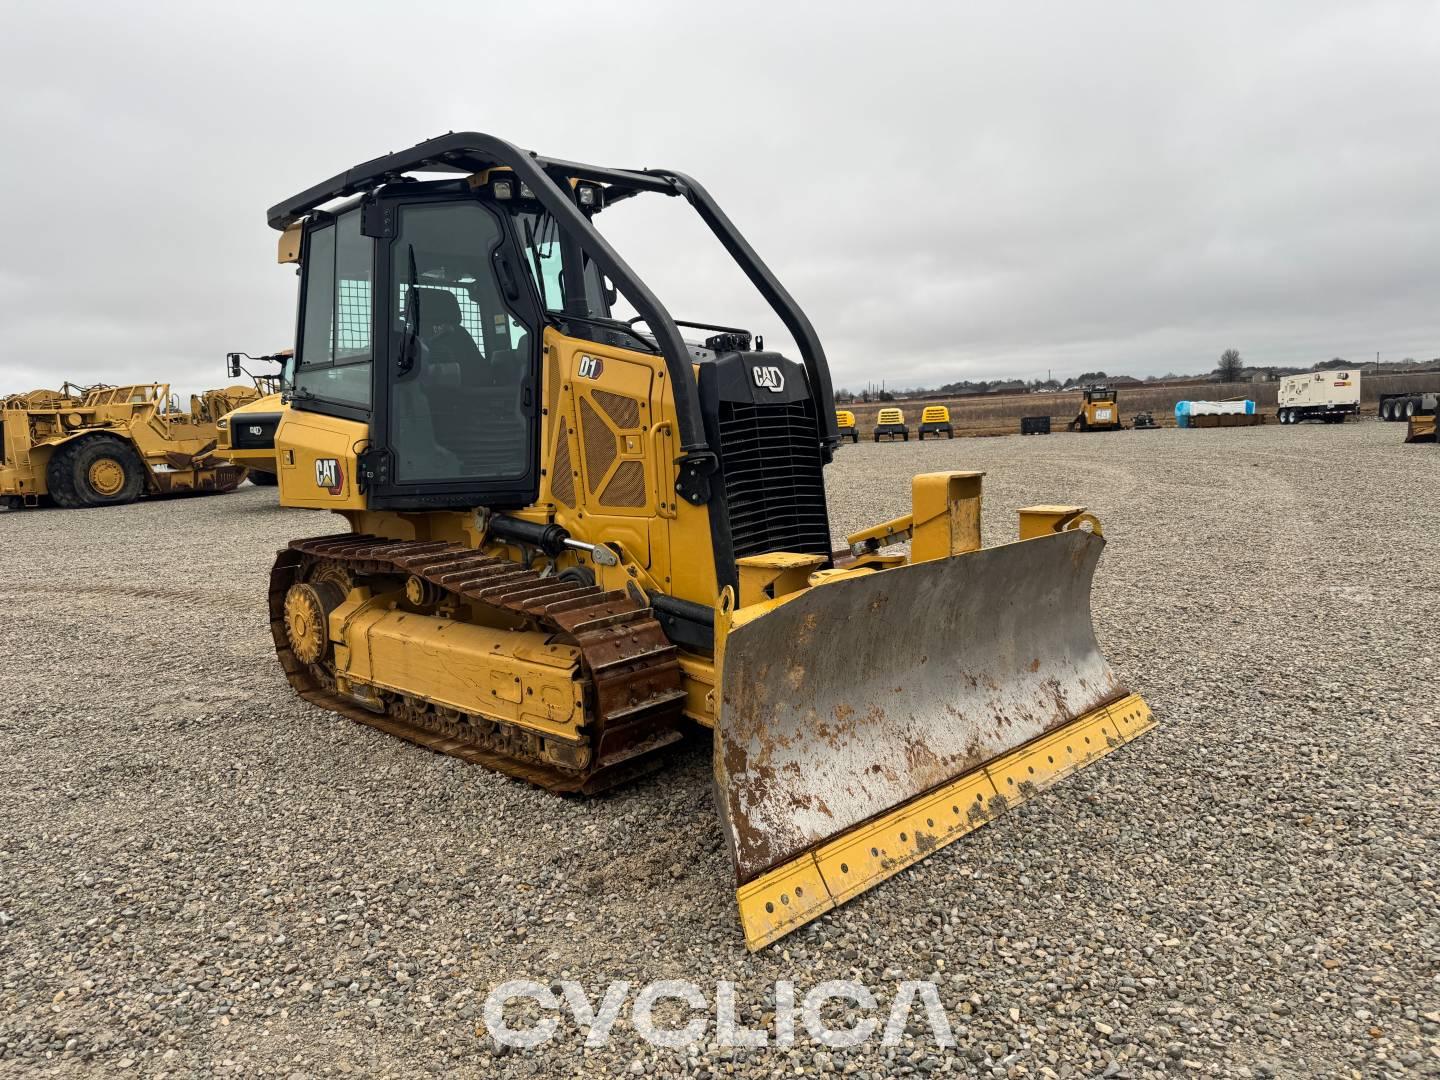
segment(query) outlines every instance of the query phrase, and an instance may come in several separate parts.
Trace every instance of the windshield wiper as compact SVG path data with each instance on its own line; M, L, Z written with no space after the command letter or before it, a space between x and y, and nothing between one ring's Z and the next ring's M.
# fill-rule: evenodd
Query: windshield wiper
M413 243L407 246L408 268L408 287L406 295L404 316L406 324L397 359L397 373L401 376L407 374L414 368L419 352L419 332L420 300L416 264Z
M644 351L658 354L660 351L653 341L639 334L622 321L610 318L579 315L561 311L549 311L546 316L555 321L576 321L612 330L640 344Z
M524 221L525 238L534 272L534 279L541 297L543 308L548 310L550 306L547 298L543 272L540 264L539 243L543 241L543 233L541 241L537 239L531 220L527 217Z

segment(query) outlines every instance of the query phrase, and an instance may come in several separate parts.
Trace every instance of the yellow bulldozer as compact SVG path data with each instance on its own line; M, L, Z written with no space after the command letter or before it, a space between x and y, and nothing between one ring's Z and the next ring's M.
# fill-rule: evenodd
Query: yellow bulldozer
M275 443L275 435L284 405L283 398L292 386L294 360L293 350L285 349L274 354L255 357L238 351L227 355L228 371L231 378L249 374L254 383L257 396L218 422L216 456L246 469L249 480L258 486L273 486L278 483ZM256 363L271 363L278 366L278 371L253 374L243 366L246 360Z
M287 680L307 700L374 728L559 792L596 793L665 764L668 750L688 733L709 732L719 823L735 867L739 913L747 946L758 950L1148 730L1151 712L1105 662L1092 631L1089 588L1104 542L1098 522L1079 505L1024 508L1013 543L981 547L981 472L954 471L914 476L911 513L833 542L823 474L839 439L825 352L805 314L703 187L679 171L598 167L538 156L490 135L456 132L362 164L272 207L282 262L301 264L294 392L276 433L280 502L343 514L351 530L292 541L276 558L268 588L272 635ZM766 349L746 329L675 319L597 227L597 218L658 197L680 198L698 213L795 341L799 360Z
M150 383L116 386L77 387L67 382L58 390L40 390L9 396L0 401L0 503L11 509L38 505L46 498L62 509L127 504L146 494L232 490L243 480L244 470L215 459L216 422L232 409L256 396L249 387L234 386L191 396L190 411L184 411L166 383Z

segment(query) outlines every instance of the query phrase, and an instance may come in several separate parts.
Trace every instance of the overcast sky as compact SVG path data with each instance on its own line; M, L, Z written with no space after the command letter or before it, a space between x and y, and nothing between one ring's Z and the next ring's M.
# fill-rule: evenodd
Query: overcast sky
M819 4L446 3L24 3L8 0L0 43L0 182L6 210L0 253L0 393L71 381L166 379L187 390L223 383L226 351L267 352L293 343L294 267L279 267L263 211L281 198L370 157L449 130L485 130L546 154L604 164L673 166L702 179L813 318L840 387L934 385L962 378L1065 376L1096 368L1137 375L1208 370L1230 345L1256 364L1440 356L1440 11L1437 3ZM745 325L784 345L779 325L682 203L648 198L618 206L599 221L677 317Z

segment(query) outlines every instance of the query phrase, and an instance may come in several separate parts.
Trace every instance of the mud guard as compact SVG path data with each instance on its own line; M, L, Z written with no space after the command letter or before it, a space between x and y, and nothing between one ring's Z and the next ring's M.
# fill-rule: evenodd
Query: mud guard
M757 949L876 884L1151 726L1148 708L1124 687L1101 655L1092 627L1089 591L1104 537L1080 529L851 577L806 589L763 610L721 613L721 704L714 737L715 790L725 835L734 861L747 944Z

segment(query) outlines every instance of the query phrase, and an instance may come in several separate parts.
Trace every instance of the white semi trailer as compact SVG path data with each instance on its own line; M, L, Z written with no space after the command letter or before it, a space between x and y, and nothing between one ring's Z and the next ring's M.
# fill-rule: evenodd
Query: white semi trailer
M1347 416L1359 415L1361 395L1361 373L1357 370L1325 370L1281 377L1277 402L1279 423L1292 424L1308 420L1320 420L1326 423L1342 423Z

